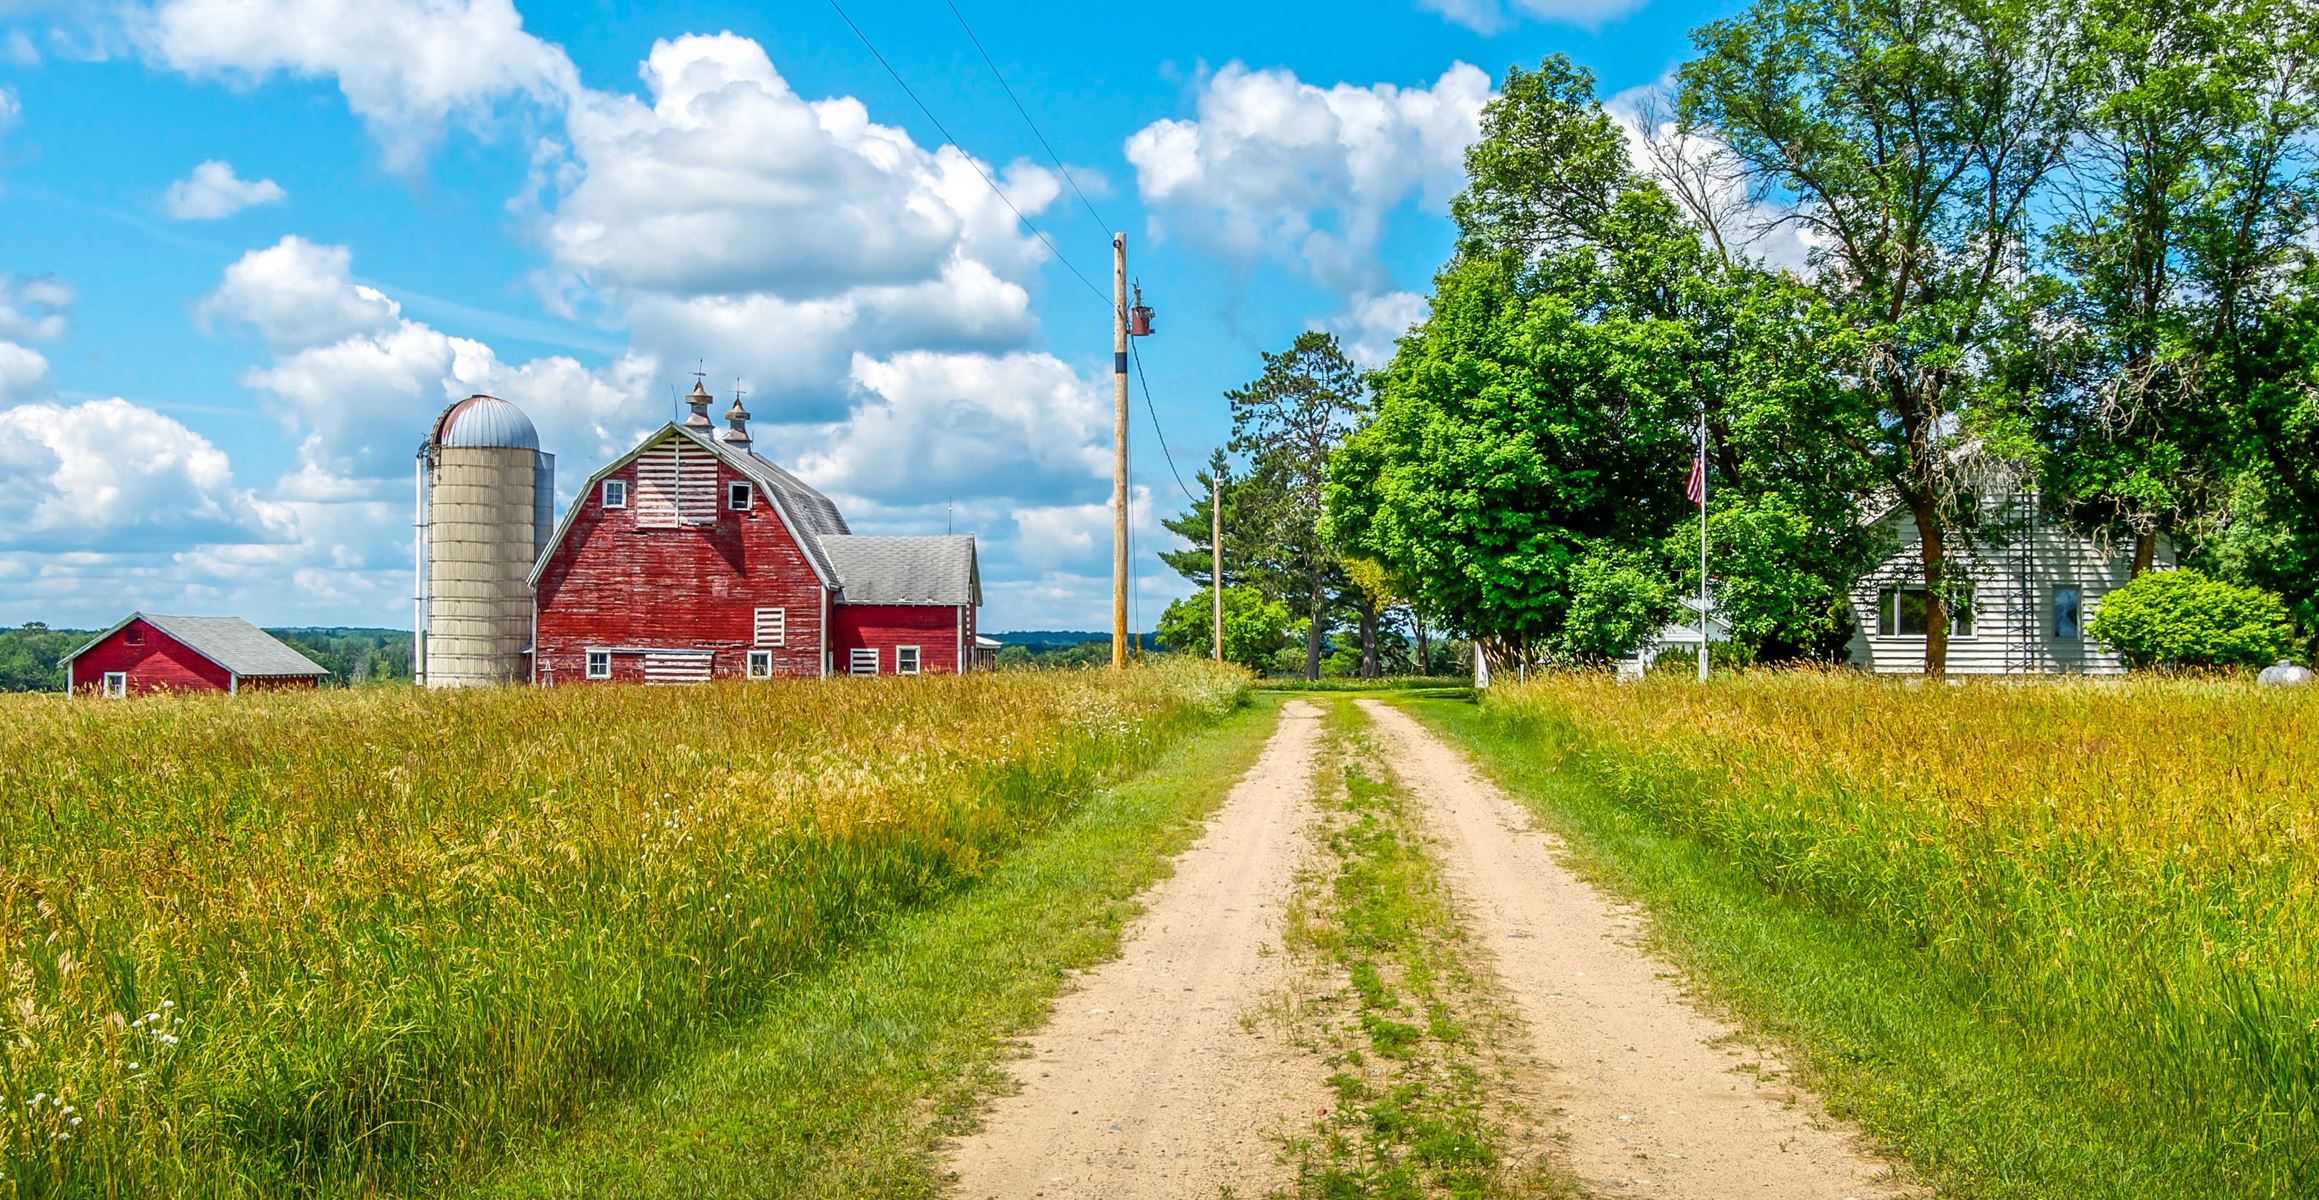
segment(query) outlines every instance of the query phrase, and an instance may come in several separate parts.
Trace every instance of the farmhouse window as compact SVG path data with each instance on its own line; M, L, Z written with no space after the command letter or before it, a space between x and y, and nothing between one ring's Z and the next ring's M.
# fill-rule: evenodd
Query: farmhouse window
M1879 636L1928 637L1929 615L1929 594L1924 588L1888 588L1880 591L1878 604ZM1956 637L1972 637L1974 629L1973 599L1969 594L1962 601L1952 602L1949 608L1950 634Z
M753 644L762 647L780 647L785 645L786 635L786 609L778 607L755 609L754 616Z
M874 648L858 648L850 651L849 660L850 673L856 675L875 675L879 673L879 652Z
M102 677L102 693L105 698L116 699L125 697L127 676L125 672L105 672Z
M607 509L617 509L626 508L628 503L628 486L625 480L605 480L602 487L602 506Z
M896 660L895 669L897 674L906 675L918 675L921 669L920 654L920 646L902 646L896 648Z
M753 485L745 480L729 483L728 490L728 506L731 511L746 512L750 510L753 499Z
M607 680L612 677L611 664L611 652L604 650L591 650L586 652L586 678L590 680Z
M2053 623L2054 637L2059 640L2073 641L2082 639L2082 590L2075 586L2064 586L2053 589Z
M747 656L747 678L754 680L770 679L773 674L773 656L770 650L751 650Z

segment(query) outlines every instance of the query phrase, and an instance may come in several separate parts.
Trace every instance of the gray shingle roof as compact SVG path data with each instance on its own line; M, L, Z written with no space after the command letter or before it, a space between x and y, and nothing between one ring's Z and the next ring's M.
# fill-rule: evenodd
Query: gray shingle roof
M819 539L840 580L842 604L975 605L980 603L975 540L970 534L939 536L827 536Z
M139 618L235 674L250 677L288 677L328 675L328 671L285 644L238 617L175 616L136 612L66 656L68 662L131 622Z

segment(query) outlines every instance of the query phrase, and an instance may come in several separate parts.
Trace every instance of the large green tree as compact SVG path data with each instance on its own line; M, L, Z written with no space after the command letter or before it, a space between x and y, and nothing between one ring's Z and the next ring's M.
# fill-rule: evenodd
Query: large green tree
M1233 417L1233 448L1248 459L1251 469L1247 486L1234 496L1257 510L1248 514L1260 532L1254 536L1280 566L1280 595L1307 621L1305 676L1318 680L1332 597L1341 582L1340 563L1324 530L1325 501L1331 458L1349 435L1367 420L1372 408L1368 383L1331 333L1307 331L1282 353L1265 353L1263 371L1254 381L1226 393Z
M1748 11L1694 32L1699 55L1680 70L1679 111L1686 125L1722 139L1760 192L1793 202L1793 215L1820 248L1810 282L1856 343L1841 375L1864 417L1836 428L1910 514L1919 535L1921 571L1931 593L1924 669L1934 677L1945 673L1950 550L1971 511L1955 467L1958 441L1974 431L1979 397L1975 368L2006 324L2025 254L2035 201L2063 159L2079 98L2060 0L1762 0Z

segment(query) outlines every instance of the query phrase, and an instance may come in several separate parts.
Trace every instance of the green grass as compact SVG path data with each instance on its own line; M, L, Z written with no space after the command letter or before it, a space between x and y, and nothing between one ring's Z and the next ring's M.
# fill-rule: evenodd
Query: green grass
M1563 685L1482 705L1414 701L1406 707L1462 745L1571 843L1582 870L1651 909L1657 942L1746 1024L1790 1048L1805 1081L1948 1196L2141 1200L2308 1196L2317 1165L2297 1149L2310 1116L2287 1083L2284 1104L2253 1123L2222 1101L2311 1068L2275 1019L2283 1002L2249 989L2221 1018L2242 1024L2236 1040L2209 1034L2208 988L2219 971L2247 969L2250 940L2208 941L2208 968L2165 971L2182 895L2206 897L2191 913L2222 926L2268 884L2291 841L2265 856L2251 830L2278 815L2275 806L2244 807L2245 817L2196 817L2187 783L2142 759L2188 769L2202 754L2236 758L2213 777L2262 791L2276 775L2258 737L2232 751L2226 734L2187 740L2203 724L2254 726L2284 716L2255 694L2057 689L1902 689L1833 681L1773 680L1695 695ZM2283 979L2307 945L2287 925L2252 928L2277 948L2255 967ZM2155 866L2134 861L2145 831L2167 827ZM2081 761L2094 764L2082 808L2071 789ZM2237 1057L2243 1045L2277 1047L2271 1060ZM2110 1018L2103 1007L2139 1003L2139 1017ZM2255 847L2237 864L2224 851L2235 842Z
M1134 772L1217 721L1246 694L1238 674L1176 662L1133 671L739 684L686 688L503 689L456 694L407 689L71 702L55 697L0 697L0 1197L436 1195L501 1160L507 1148L658 1077L708 1034L758 1016L797 980L905 913L969 887L1076 809L1101 782Z
M1507 1068L1494 1049L1513 1040L1491 980L1478 970L1405 792L1380 764L1363 714L1342 699L1326 703L1325 744L1315 763L1315 802L1322 815L1320 865L1302 878L1289 912L1285 941L1326 983L1299 1016L1327 1053L1334 1103L1309 1136L1292 1139L1288 1152L1297 1177L1289 1195L1301 1200L1443 1197L1477 1200L1567 1196L1571 1185L1549 1162L1516 1141L1534 1122L1509 1100Z
M979 1097L1002 1084L1007 1041L1040 1023L1069 972L1115 954L1122 925L1140 907L1136 895L1162 876L1230 786L1252 764L1274 725L1281 701L1263 697L1146 772L1083 801L1044 834L995 864L978 883L928 908L894 918L858 948L786 987L751 1026L707 1044L638 1095L602 1106L570 1133L515 1156L472 1195L497 1199L607 1196L712 1200L748 1197L928 1197L943 1187L934 1142L967 1128Z

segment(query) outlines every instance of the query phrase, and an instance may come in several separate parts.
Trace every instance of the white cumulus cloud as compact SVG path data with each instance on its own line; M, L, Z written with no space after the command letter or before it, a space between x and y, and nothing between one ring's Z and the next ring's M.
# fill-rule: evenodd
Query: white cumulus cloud
M0 272L0 338L34 341L56 341L65 337L70 328L75 292L70 285L52 276L17 277Z
M1362 293L1353 297L1345 312L1319 326L1337 334L1348 356L1364 368L1381 368L1391 361L1399 340L1413 326L1425 320L1429 311L1429 298L1413 292L1396 291L1379 294Z
M277 74L332 80L382 145L389 165L401 171L415 168L452 120L482 120L504 99L521 96L550 103L577 90L577 74L564 51L527 33L512 0L161 0L150 9L135 11L131 30L152 62L189 75L255 83Z
M1439 14L1452 22L1484 34L1499 33L1525 19L1593 28L1642 6L1647 0L1419 0L1419 7Z
M167 416L118 398L70 404L37 401L0 410L0 489L15 498L13 518L0 529L0 549L117 552L156 545L259 540L272 535L255 499L235 487L227 456L206 439Z
M1478 136L1480 111L1491 95L1490 77L1474 66L1458 62L1429 87L1405 88L1390 84L1317 86L1283 70L1253 70L1234 62L1206 81L1196 100L1196 118L1161 120L1137 132L1125 144L1144 201L1157 211L1156 232L1181 232L1223 253L1245 259L1284 254L1300 261L1320 283L1348 291L1383 291L1387 280L1376 250L1388 215L1413 197L1438 208L1463 184L1463 151Z
M0 340L0 407L48 395L51 391L49 363L43 355L29 348L10 341Z
M280 202L287 197L285 190L271 179L248 181L238 178L233 167L224 161L208 160L198 165L187 179L176 181L169 188L164 199L164 211L177 220L208 220L225 218L252 207Z
M264 249L250 251L226 268L220 286L197 306L197 314L212 324L247 325L278 350L294 350L395 329L400 320L400 306L376 288L356 283L351 278L352 254L348 247L319 245L292 234Z

